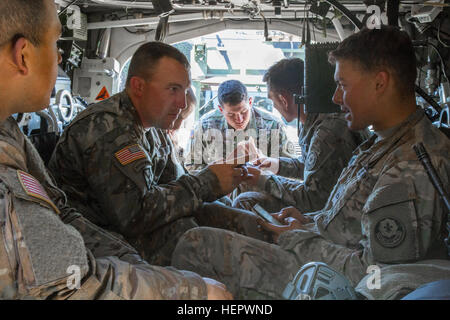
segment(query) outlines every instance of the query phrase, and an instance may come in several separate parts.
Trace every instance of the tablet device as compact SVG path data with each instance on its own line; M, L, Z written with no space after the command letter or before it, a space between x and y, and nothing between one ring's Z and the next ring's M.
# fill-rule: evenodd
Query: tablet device
M283 224L278 221L273 217L263 208L258 204L256 204L253 208L253 210L255 213L266 221L277 226L283 226Z

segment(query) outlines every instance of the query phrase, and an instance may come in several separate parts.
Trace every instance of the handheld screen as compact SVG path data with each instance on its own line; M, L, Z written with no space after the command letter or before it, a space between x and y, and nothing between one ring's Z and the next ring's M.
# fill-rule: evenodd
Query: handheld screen
M279 226L283 226L283 224L279 222L273 217L264 209L259 205L257 203L253 208L253 210L257 215L261 217L266 221L272 224Z

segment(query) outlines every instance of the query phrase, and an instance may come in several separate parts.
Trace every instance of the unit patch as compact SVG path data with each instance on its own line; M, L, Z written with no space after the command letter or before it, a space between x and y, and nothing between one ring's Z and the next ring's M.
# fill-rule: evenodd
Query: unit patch
M375 235L376 239L383 247L392 248L397 247L404 239L406 234L405 229L401 222L393 218L384 218L377 223L375 227Z
M133 162L139 159L147 157L145 153L139 145L135 144L126 147L115 153L115 156L117 159L123 166Z
M17 174L23 188L28 195L35 198L42 200L53 208L57 214L60 214L60 211L52 201L40 183L31 175L27 173L17 169Z
M310 150L307 156L307 157L306 161L305 166L307 170L312 170L316 165L318 158L319 155L317 151L315 150Z

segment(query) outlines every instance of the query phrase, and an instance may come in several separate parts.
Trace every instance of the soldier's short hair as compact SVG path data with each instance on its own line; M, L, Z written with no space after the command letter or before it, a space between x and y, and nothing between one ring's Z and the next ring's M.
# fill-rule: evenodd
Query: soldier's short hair
M300 94L304 81L304 63L302 59L298 58L290 58L288 59L283 59L279 61L270 67L263 77L263 81L267 82L269 89L275 91L279 92L284 90L291 94Z
M11 41L13 41L23 37L27 39L35 46L39 46L47 30L46 21L47 16L45 0L2 0L0 3L0 47Z
M126 86L128 87L130 83L130 79L134 76L142 77L147 80L150 80L156 68L156 66L159 60L164 57L168 57L174 59L183 65L187 70L191 69L189 63L185 55L173 46L163 43L164 42L153 41L141 45L134 54L131 60L127 77Z
M220 105L223 105L225 103L229 104L233 106L238 104L248 97L247 90L245 86L241 81L237 80L228 80L221 83L218 89L218 100Z
M329 53L329 63L334 64L340 60L347 60L358 63L363 70L371 72L386 69L393 75L398 90L403 94L409 94L414 93L415 83L417 75L415 52L410 38L406 32L402 31L397 27L384 25L379 29L371 29L365 28L342 41L337 48Z

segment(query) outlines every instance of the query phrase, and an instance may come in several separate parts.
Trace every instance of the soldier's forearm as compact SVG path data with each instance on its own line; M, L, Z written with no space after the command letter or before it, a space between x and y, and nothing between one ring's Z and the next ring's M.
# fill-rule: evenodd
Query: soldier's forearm
M200 276L192 272L177 270L171 267L163 267L151 266L147 264L131 264L121 260L116 257L109 256L95 259L92 255L89 255L91 263L91 271L89 275L82 279L80 288L72 293L68 298L73 299L102 299L148 300L161 299L167 300L172 299L207 299L207 291L206 284Z
M95 257L116 256L122 260L134 263L145 263L145 261L141 258L136 250L129 244L125 241L95 225L83 217L79 216L68 223L72 226L82 235L86 247L92 252Z
M270 175L261 180L261 183L264 183L263 190L271 195L276 198L280 200L288 206L297 206L296 198L293 193L301 193L304 188L301 182L289 179L284 178L280 176L274 175Z
M136 211L132 214L127 214L127 223L122 225L122 231L134 237L138 233L142 233L151 232L166 224L183 217L190 216L205 202L215 201L220 195L220 185L216 176L208 169L205 169L193 175L185 174L175 181L168 184L154 186L144 196L142 206L137 207Z
M197 173L201 170L207 167L207 164L203 163L201 164L185 164L186 169L190 172L189 173L193 174Z
M304 170L304 164L299 161L298 159L294 158L280 157L279 162L279 170L278 175L285 177L295 178L298 179L302 179L304 178L303 174Z

